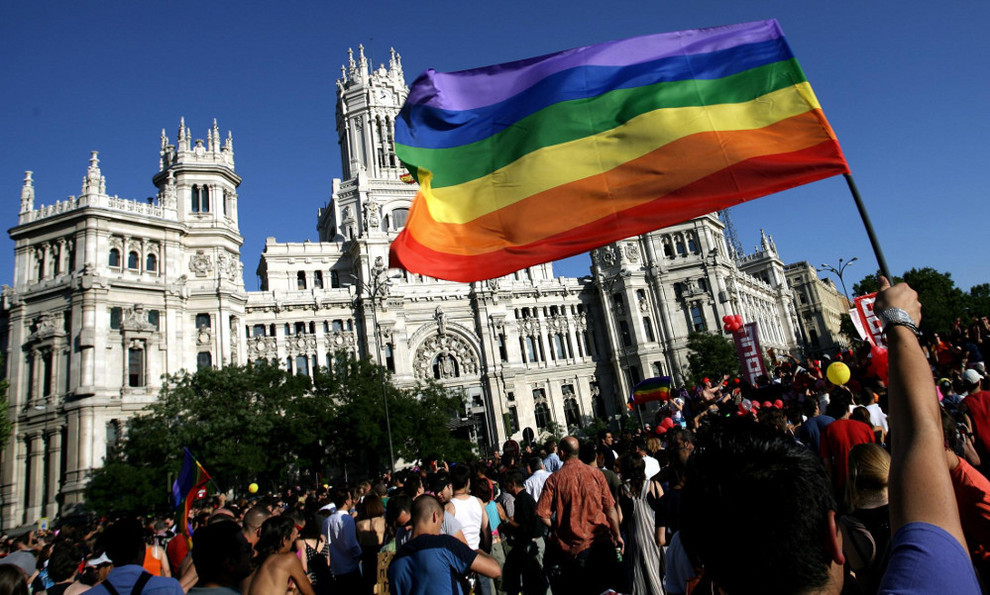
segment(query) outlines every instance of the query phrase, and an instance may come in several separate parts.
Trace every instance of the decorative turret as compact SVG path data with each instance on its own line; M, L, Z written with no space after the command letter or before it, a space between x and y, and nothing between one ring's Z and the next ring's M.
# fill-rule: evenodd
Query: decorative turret
M35 191L33 185L32 171L25 171L25 176L22 188L21 195L20 213L27 213L34 209L34 203Z
M106 191L106 183L105 178L102 174L99 166L98 151L91 151L90 163L86 176L83 180L81 192L81 196L105 195Z

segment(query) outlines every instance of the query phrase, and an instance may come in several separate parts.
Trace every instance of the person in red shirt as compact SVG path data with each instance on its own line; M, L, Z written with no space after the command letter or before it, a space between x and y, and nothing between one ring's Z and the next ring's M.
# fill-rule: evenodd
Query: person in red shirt
M971 430L975 437L975 445L980 456L984 461L984 471L986 467L986 463L990 455L990 391L982 390L983 376L973 368L964 372L962 379L967 395L962 402L962 410L965 414L966 424Z
M544 524L553 528L555 536L548 544L545 565L555 594L597 594L620 585L621 571L616 551L621 551L623 544L614 500L603 474L598 470L581 462L578 457L580 445L576 437L568 436L560 442L560 451L564 460L562 468L546 480L535 512Z
M965 458L957 453L963 453L975 464L979 463L973 456L971 445L971 437L965 432L966 428L957 424L949 414L942 410L942 424L945 441L945 453L962 526L973 564L984 583L990 579L990 481L983 475Z
M820 444L820 455L830 476L837 498L841 498L844 492L848 471L848 456L853 447L858 444L875 442L875 437L869 424L850 418L851 397L845 391L835 391L831 396L829 410L836 419L822 430Z

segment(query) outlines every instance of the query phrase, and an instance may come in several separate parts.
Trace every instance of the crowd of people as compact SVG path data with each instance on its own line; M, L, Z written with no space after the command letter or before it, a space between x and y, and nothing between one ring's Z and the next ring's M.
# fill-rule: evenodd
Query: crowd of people
M704 380L696 389L680 391L640 428L521 445L509 440L495 457L470 463L431 461L354 485L319 486L233 502L220 495L190 517L188 532L166 519L123 518L96 527L62 526L57 533L27 534L6 544L8 553L0 561L0 594L29 592L68 595L79 593L310 594L547 594L812 593L978 593L990 572L990 394L984 387L985 317L948 338L920 339L916 330L922 312L915 293L903 284L891 288L885 283L876 307L902 310L910 322L888 324L886 362L869 348L837 354L852 374L842 386L830 383L825 372L830 361L783 359L755 387L729 377Z

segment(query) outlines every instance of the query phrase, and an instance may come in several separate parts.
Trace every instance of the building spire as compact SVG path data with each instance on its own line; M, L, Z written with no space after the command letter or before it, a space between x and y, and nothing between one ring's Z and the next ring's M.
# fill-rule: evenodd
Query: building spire
M105 194L105 178L102 174L99 166L98 151L91 151L90 164L87 171L87 175L83 181L81 194L85 195L92 194Z
M358 66L362 76L366 76L368 72L368 61L364 53L364 48L363 44L359 44L359 53Z
M216 118L214 118L213 121L212 128L210 136L210 147L213 152L219 152L221 148L220 139L220 135Z
M35 191L33 184L32 171L25 171L25 175L21 193L21 200L20 213L29 212L33 210L33 204L35 195Z

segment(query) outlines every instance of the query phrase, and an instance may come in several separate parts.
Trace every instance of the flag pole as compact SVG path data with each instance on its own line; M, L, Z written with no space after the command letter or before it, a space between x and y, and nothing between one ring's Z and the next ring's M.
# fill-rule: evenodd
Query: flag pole
M860 215L865 227L881 272L887 279L893 282L893 278L890 273L879 243L877 239L868 214L864 205L853 178L849 172L844 175Z

